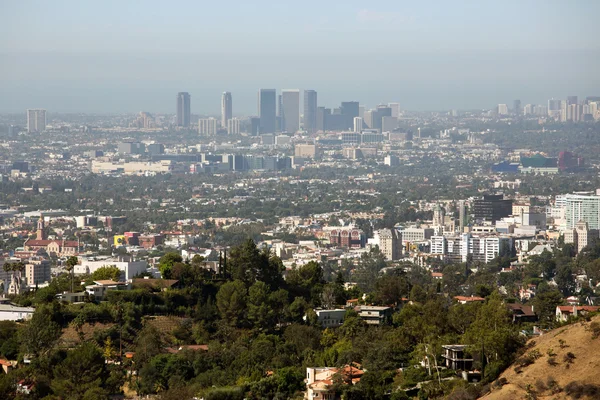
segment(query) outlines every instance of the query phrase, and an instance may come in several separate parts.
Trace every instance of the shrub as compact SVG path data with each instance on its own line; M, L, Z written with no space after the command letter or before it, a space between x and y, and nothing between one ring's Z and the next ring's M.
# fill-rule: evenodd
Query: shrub
M565 340L561 339L559 339L559 345L561 349L564 348L568 347L568 345L567 345Z
M535 383L536 390L540 391L541 392L545 391L547 389L546 385L544 381L540 379L537 379Z
M553 394L553 395L558 393L562 390L553 376L548 376L546 383L549 391Z
M550 357L556 356L556 354L553 349L554 348L548 348L547 351L547 355Z
M599 337L600 335L600 323L596 321L594 321L589 325L589 329L592 333L592 338L595 339Z
M564 355L564 362L569 363L567 364L572 364L574 360L577 357L571 352L569 352Z
M579 399L584 397L593 398L598 398L600 395L600 386L597 385L581 383L573 381L565 386L565 393L571 397L575 399Z
M547 363L552 366L554 366L558 365L557 361L556 361L555 357L550 357L547 359Z

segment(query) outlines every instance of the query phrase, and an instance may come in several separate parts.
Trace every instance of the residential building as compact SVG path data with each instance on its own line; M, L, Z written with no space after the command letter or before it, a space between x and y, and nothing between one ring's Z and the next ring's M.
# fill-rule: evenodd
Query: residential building
M296 133L300 127L300 91L297 89L285 89L281 91L281 111L280 115L282 119L282 131L292 134Z
M318 321L324 328L332 328L341 326L343 324L346 311L345 309L334 309L332 310L314 310L317 315Z
M445 261L450 262L466 262L470 254L474 262L488 263L498 256L509 254L513 246L513 242L510 237L492 236L474 236L469 233L465 233L457 236L443 236L439 235L431 237L430 246L430 253L442 256Z
M190 127L191 107L191 96L186 92L179 92L177 95L177 105L176 120L177 126L184 127Z
M400 259L402 254L402 234L394 229L389 229L385 228L375 232L375 238L379 247L379 249L388 261L394 261Z
M309 133L314 133L318 130L317 127L317 92L314 90L304 90L304 130Z
M364 321L369 325L385 325L390 323L393 310L391 307L381 306L358 306L356 309L360 318Z
M402 243L411 242L411 243L418 242L423 242L429 240L435 234L435 230L432 228L425 228L409 227L407 228L401 229L402 239Z
M38 132L42 132L46 130L46 109L27 109L27 132L29 133Z
M237 118L232 118L227 121L227 133L230 135L239 135L240 133L240 120Z
M498 116L499 115L508 115L508 106L505 104L498 104L497 109Z
M400 165L400 161L398 157L394 155L389 155L384 158L384 164L391 167L395 167Z
M258 97L258 109L260 121L259 124L259 134L276 133L276 119L277 115L276 111L277 107L276 89L260 89Z
M363 129L363 118L359 117L355 117L353 123L353 131L357 133L361 133Z
M596 230L600 229L600 195L584 194L566 194L563 199L565 208L566 229L573 229L579 221L585 221L588 225L589 229Z
M90 296L94 296L94 300L99 301L103 301L108 291L119 290L131 290L131 285L125 282L117 282L110 280L100 280L98 281L94 281L94 285L89 285L85 287L85 290Z
M25 275L28 286L33 286L51 281L51 268L50 261L41 257L30 257L25 263Z
M201 136L213 136L217 134L217 121L215 118L211 117L209 118L203 119L199 119L198 124L198 131Z
M16 306L12 304L6 299L0 299L0 321L21 321L30 319L33 315L35 309L31 307L22 307Z
M575 318L581 315L587 314L591 312L596 312L600 310L600 306L557 306L556 311L556 320L560 322L566 322L571 318Z
M472 368L474 359L466 351L467 345L442 345L443 351L442 357L446 360L445 361L446 368L457 370L470 371Z
M585 248L589 244L593 243L600 238L599 229L589 229L588 223L582 220L577 223L573 229L567 229L564 233L564 243L569 244L573 244L576 249L578 253Z
M228 128L228 122L232 117L232 97L231 92L223 92L221 100L221 126L224 128ZM239 125L238 128L239 131Z
M305 381L307 389L304 395L304 399L309 400L339 400L339 396L336 397L335 389L333 379L334 375L340 376L342 384L357 384L365 372L353 365L347 365L341 368L327 367L308 367Z

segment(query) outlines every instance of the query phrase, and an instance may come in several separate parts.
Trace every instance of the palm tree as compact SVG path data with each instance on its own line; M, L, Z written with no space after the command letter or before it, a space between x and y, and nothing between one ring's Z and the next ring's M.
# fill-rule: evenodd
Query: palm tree
M73 284L74 266L78 264L78 258L75 256L70 256L66 261L65 265L65 269L71 274L71 292L73 292Z

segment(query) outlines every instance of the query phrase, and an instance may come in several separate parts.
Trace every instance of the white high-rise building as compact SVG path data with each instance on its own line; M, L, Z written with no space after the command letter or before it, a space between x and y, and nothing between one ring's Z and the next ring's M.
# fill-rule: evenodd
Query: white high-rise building
M533 106L530 104L528 104L524 106L523 111L523 115L529 115L533 113Z
M232 96L230 92L223 92L221 102L221 126L226 129L228 126L227 122L232 118Z
M227 133L230 135L239 135L240 133L240 120L237 118L232 118L228 120L227 121Z
M46 109L27 109L27 130L29 133L34 132L41 132L45 131L46 127Z
M505 104L498 104L497 109L498 115L508 115L508 106Z
M217 119L212 117L204 119L199 119L198 124L198 130L200 135L205 136L213 136L217 134Z
M363 118L359 117L355 117L354 120L354 127L353 131L357 133L358 133L362 132L363 126Z
M586 222L591 230L596 230L600 229L600 196L596 195L570 194L564 196L566 228L569 229L574 229L579 221Z
M282 120L281 123L282 131L293 134L299 130L300 126L300 91L297 89L284 89L281 93L281 108L280 112Z

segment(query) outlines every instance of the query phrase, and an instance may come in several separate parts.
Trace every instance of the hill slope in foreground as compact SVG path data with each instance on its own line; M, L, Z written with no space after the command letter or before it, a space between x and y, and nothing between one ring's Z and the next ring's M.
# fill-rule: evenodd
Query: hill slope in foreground
M595 316L590 322L579 322L553 330L539 337L531 339L528 343L528 351L503 373L492 386L492 391L482 398L486 400L521 399L600 399L600 337L593 337L600 334L600 316Z

